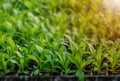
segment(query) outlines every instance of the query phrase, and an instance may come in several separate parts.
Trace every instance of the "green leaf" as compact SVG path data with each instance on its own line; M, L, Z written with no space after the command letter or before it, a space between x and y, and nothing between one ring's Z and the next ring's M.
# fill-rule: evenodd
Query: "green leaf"
M40 65L40 63L38 59L34 56L32 55L28 55L29 58L34 61Z
M26 70L22 73L27 74L29 74L29 72L30 71Z
M24 64L25 60L26 59L22 58L20 60L20 64L23 68L24 66Z
M17 61L12 59L10 59L10 62L16 64L17 64Z
M2 45L5 41L6 35L7 34L3 34L1 38Z
M22 58L23 57L21 53L18 51L14 52L18 55L18 57Z
M81 67L81 69L83 69L93 61L91 60L87 60L89 61L83 61Z
M14 40L10 37L8 41L10 45L12 48L13 49L15 49L15 44Z
M38 75L40 71L41 70L37 69L34 71L34 75Z
M10 71L11 70L7 69L6 68L5 73L10 73Z
M76 75L80 81L84 81L84 72L82 70L78 70L76 73Z
M39 53L41 53L43 50L43 48L37 45L35 45L35 46Z

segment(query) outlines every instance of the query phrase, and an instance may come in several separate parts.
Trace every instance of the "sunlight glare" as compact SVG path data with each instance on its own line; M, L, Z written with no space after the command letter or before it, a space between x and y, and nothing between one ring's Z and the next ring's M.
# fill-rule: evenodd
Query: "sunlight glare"
M112 11L116 12L120 11L120 0L108 0L109 7L110 7Z

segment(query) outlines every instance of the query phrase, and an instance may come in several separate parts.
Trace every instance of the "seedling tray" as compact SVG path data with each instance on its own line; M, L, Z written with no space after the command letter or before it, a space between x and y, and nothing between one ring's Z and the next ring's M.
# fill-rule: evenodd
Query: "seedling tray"
M79 81L77 77L75 76L1 76L0 79L0 81ZM120 81L120 76L118 75L114 75L110 76L85 76L85 81Z

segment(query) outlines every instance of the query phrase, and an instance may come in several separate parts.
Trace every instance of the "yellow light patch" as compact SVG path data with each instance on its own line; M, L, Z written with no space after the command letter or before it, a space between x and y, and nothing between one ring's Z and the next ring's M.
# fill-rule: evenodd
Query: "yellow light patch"
M116 14L120 14L120 0L104 0L103 4L104 2L104 7L109 10L113 13Z

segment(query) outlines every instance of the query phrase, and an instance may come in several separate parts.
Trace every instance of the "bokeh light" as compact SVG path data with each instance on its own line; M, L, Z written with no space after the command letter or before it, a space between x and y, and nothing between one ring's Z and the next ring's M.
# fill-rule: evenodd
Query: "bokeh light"
M104 7L108 10L112 12L114 14L120 15L120 0L104 0Z

